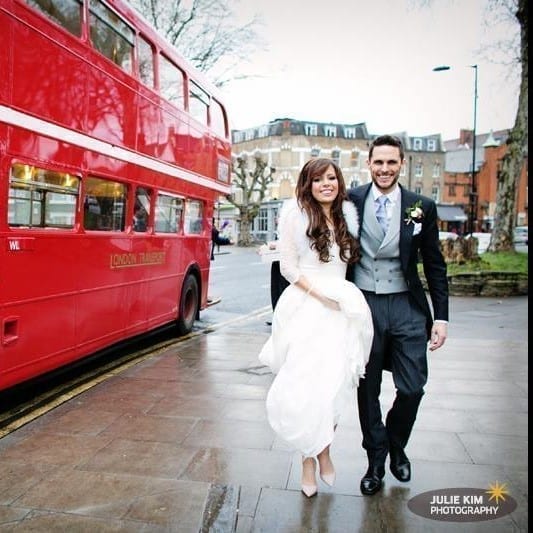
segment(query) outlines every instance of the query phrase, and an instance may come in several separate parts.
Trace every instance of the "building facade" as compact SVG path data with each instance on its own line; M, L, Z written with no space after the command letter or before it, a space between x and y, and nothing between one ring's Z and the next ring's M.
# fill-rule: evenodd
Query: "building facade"
M461 130L458 138L445 142L446 154L444 176L443 201L448 205L461 206L468 215L473 208L474 231L491 231L494 225L494 216L496 208L498 177L501 168L502 160L507 151L506 141L510 130L503 130L476 135L476 152L474 160L472 152L472 130ZM521 172L517 188L515 225L528 225L528 184L527 161L525 159ZM453 224L440 228L447 230L457 230L460 234L465 226ZM475 195L472 195L472 164L475 160Z
M368 182L371 178L366 164L369 144L376 135L369 134L365 123L353 124L325 123L295 120L290 118L281 118L264 125L244 130L236 130L232 131L233 152L234 156L246 154L250 156L258 152L267 160L267 165L276 169L259 214L254 223L253 232L256 239L263 241L273 240L276 236L277 215L283 200L293 197L298 175L305 162L314 157L325 157L333 160L341 167L348 189ZM404 132L397 135L401 138L405 148L406 163L400 178L402 184L408 188L433 198L436 202L440 202L443 186L444 150L440 134L421 137L410 137Z

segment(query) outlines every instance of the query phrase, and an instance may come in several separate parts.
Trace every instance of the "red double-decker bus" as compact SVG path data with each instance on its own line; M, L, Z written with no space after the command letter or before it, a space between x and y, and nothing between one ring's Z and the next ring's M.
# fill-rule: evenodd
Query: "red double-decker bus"
M128 5L119 0L0 0L0 253L0 391L61 366L128 338L174 321L180 334L189 332L200 310L206 306L210 259L211 223L215 199L229 192L230 154L229 129L226 111L216 89L193 68Z

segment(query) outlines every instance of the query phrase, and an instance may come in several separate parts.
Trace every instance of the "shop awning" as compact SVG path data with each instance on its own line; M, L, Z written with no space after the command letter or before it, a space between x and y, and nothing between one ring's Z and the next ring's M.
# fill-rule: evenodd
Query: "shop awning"
M450 221L463 222L467 220L467 217L462 207L458 206L454 206L446 205L448 206L441 205L437 205L438 218L442 221Z

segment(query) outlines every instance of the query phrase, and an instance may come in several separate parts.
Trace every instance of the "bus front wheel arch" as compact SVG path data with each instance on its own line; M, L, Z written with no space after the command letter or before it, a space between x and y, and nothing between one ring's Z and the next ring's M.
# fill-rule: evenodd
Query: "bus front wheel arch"
M193 327L194 322L198 316L199 313L200 303L198 282L194 274L188 274L183 284L179 306L179 312L177 322L177 330L179 335L185 335L191 332Z

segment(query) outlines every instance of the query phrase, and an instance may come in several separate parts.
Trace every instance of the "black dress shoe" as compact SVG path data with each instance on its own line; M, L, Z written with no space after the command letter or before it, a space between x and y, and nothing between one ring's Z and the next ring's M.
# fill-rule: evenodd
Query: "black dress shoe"
M365 475L361 480L360 487L361 493L365 495L373 495L380 491L383 485L382 480L384 476L385 472L384 466L380 466L370 465Z
M392 446L390 448L390 469L392 474L401 482L406 482L410 481L411 475L411 467L410 462L405 453L402 447Z

